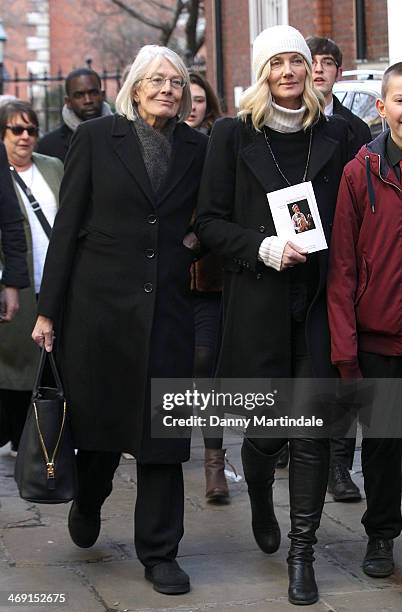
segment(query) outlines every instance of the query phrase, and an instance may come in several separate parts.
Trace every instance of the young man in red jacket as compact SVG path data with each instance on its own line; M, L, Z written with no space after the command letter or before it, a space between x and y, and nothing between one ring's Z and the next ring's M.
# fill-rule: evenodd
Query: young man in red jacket
M384 74L381 99L377 100L377 109L380 115L387 120L390 129L362 148L354 159L345 166L339 190L331 244L330 266L328 280L328 310L331 335L332 360L343 378L402 378L402 176L402 61L389 67ZM369 539L363 565L363 572L372 577L386 577L394 572L393 541L402 531L401 500L401 441L397 439L380 439L364 438L362 445L362 464L367 505L362 521Z

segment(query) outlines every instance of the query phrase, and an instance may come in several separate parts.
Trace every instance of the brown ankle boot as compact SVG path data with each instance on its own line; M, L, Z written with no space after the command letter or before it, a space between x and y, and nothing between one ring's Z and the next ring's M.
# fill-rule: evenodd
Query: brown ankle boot
M229 503L229 490L224 472L225 456L225 449L209 449L205 448L205 463L206 485L206 498L210 501L217 503Z

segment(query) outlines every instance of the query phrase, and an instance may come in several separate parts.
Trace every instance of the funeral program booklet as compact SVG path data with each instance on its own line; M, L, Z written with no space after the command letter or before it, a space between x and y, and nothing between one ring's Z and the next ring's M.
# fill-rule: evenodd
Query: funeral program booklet
M305 249L310 253L324 250L328 248L323 230L318 208L312 184L311 182L303 182L290 187L267 193L267 197L276 230L279 237L288 239L297 245Z

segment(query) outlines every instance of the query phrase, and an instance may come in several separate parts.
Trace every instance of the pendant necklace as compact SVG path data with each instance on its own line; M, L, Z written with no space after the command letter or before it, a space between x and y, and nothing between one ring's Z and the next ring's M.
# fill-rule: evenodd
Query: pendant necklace
M268 148L270 152L275 165L279 173L290 188L292 185L282 171L276 159L270 144L266 133L266 129L264 127L263 131L266 143ZM306 164L303 176L301 182L305 182L306 180L310 159L311 154L312 140L313 132L313 128L310 129L309 144Z

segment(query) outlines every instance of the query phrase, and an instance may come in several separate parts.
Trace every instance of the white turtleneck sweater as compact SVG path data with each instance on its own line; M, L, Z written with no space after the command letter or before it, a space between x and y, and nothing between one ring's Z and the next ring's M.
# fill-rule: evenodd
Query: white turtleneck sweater
M273 102L273 112L269 120L266 125L271 129L283 133L295 133L303 129L303 120L306 108L303 106L299 109L295 110L283 108ZM259 247L258 258L267 266L279 271L281 267L283 253L288 239L281 238L277 236L269 236L264 239Z

